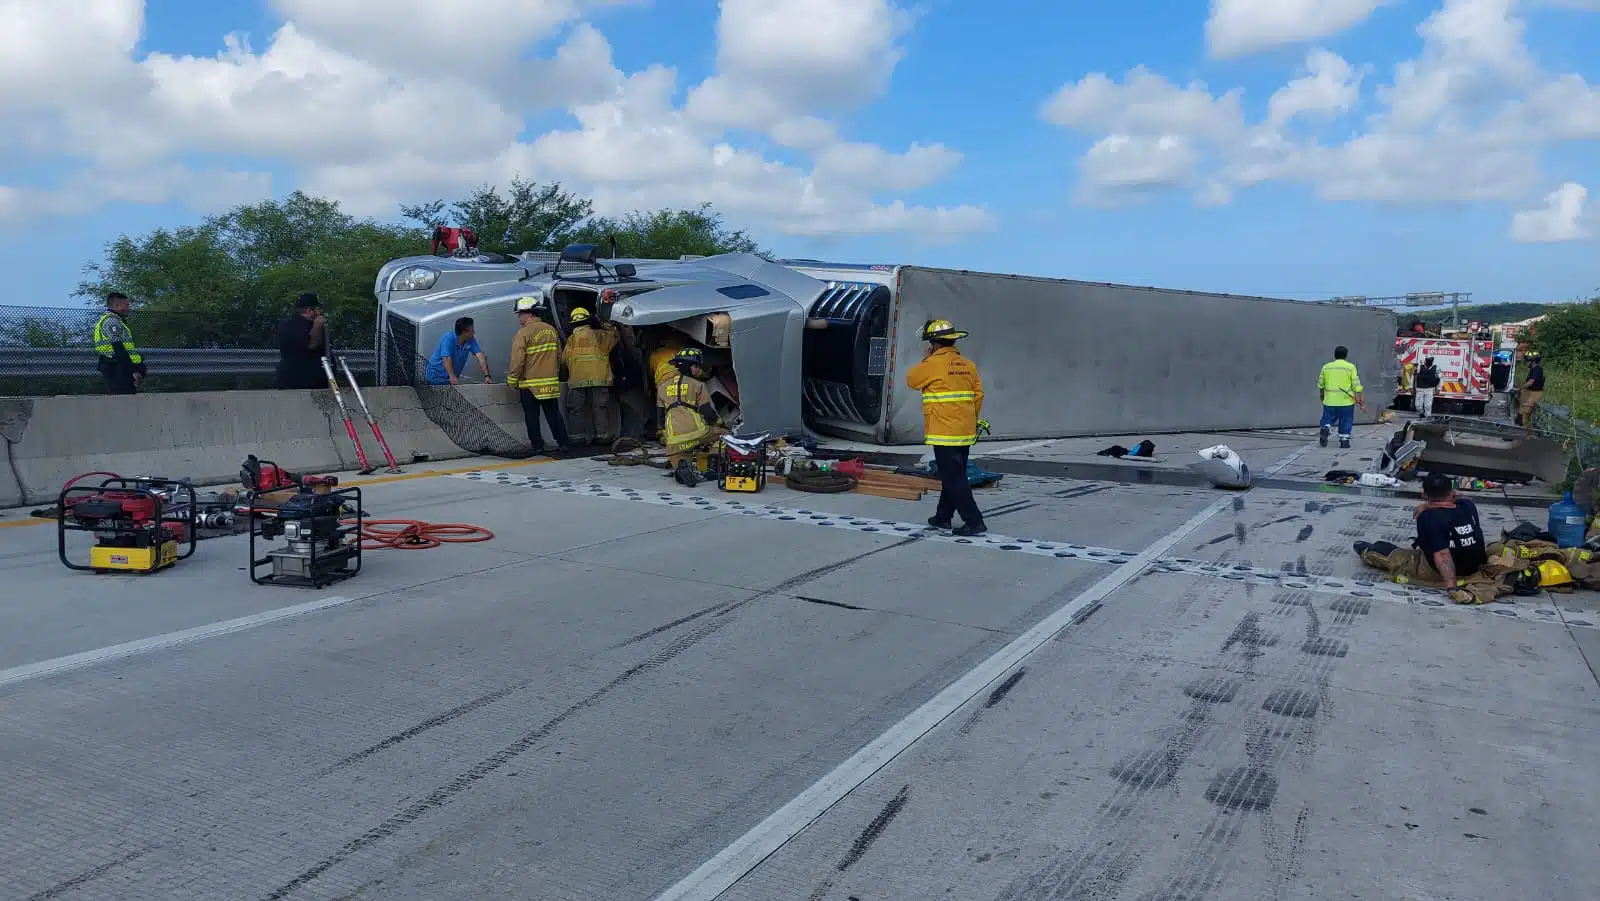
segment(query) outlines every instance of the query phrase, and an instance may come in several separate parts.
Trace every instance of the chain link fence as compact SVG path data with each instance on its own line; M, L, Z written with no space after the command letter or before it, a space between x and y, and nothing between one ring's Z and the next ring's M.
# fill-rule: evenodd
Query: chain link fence
M1541 402L1534 411L1532 426L1565 443L1570 454L1568 487L1574 483L1584 469L1600 467L1600 427L1576 418L1568 407Z

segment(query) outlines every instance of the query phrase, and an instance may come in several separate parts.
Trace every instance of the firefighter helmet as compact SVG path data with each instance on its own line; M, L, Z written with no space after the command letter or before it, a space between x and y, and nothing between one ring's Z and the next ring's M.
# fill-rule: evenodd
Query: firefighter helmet
M533 314L537 314L540 310L542 306L542 300L531 296L525 296L517 299L515 303L515 311L519 314L526 313Z
M678 350L670 361L675 365L684 364L704 365L704 355L701 349L694 347L686 347Z
M921 336L923 341L953 341L968 337L968 332L956 329L951 322L944 320L930 320L923 328Z
M589 321L592 315L588 309L582 307L573 310L570 316L570 322L574 325Z

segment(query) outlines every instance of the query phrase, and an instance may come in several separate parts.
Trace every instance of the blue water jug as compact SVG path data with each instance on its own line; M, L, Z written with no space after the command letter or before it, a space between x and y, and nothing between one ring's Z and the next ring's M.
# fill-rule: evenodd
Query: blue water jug
M1558 546L1562 548L1573 548L1581 546L1584 542L1586 521L1584 512L1574 501L1571 491L1564 495L1563 499L1549 507L1548 531L1554 536Z

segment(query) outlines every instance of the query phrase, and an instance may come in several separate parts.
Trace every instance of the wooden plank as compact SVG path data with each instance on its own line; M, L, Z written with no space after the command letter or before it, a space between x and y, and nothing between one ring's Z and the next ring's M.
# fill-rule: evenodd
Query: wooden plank
M859 493L874 496L907 501L917 501L922 498L923 492L919 490L876 484L869 482L858 482L855 491Z

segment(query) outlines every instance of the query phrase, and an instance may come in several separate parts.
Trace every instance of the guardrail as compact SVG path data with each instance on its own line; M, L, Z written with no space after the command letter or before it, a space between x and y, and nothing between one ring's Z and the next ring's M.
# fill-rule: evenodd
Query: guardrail
M279 351L268 349L140 348L145 364L153 375L223 376L268 375L275 372L279 361ZM98 376L98 355L90 348L41 348L6 346L0 348L0 378L73 377ZM339 351L354 372L365 374L376 371L376 354L372 349Z

